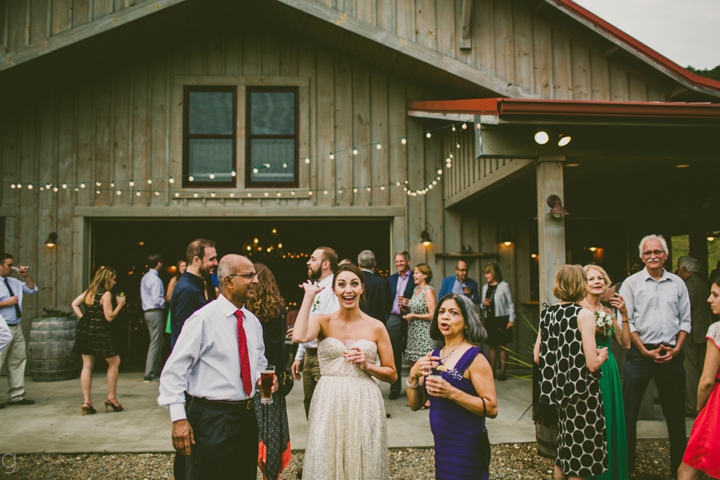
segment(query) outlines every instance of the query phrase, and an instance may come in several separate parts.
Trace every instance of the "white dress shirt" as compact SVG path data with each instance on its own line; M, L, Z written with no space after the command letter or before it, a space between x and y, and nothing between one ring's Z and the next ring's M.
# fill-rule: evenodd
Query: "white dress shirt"
M309 315L309 319L318 314L329 314L339 310L339 301L333 290L332 286L334 275L330 275L318 283L319 286L324 288L321 292L316 295ZM300 344L294 360L303 360L305 355L306 348L317 348L317 339Z
M39 290L36 283L32 289L28 287L25 281L21 281L12 277L4 277L0 276L0 302L6 301L11 298L11 296L4 282L6 279L13 293L18 299L18 305L22 314L23 299L24 295L30 295L35 293ZM15 325L20 323L21 319L17 317L14 304L9 306L0 308L0 315L2 315L8 325Z
M184 391L193 396L214 400L238 401L247 399L240 374L240 364L237 334L237 319L233 313L238 309L221 294L216 301L211 302L198 310L186 321L171 354L166 363L160 378L158 404L168 408L173 422L186 418ZM268 363L264 355L265 349L263 339L262 326L257 318L243 306L243 326L246 334L252 382L254 386Z
M662 344L674 346L678 335L680 331L691 332L691 311L688 290L683 280L676 275L664 271L660 280L655 280L645 269L629 277L623 282L620 292L625 301L629 318L630 333L637 332L643 344L657 345Z
M4 318L0 314L0 355L4 351L5 347L9 344L12 339L12 335L10 331Z
M164 308L165 304L165 292L163 283L159 276L159 272L154 268L150 268L141 281L141 293L142 307L143 311Z

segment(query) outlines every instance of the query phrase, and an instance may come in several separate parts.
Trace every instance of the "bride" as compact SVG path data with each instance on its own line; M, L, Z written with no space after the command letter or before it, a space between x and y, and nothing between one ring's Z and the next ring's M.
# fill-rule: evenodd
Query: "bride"
M339 267L334 277L333 288L341 309L329 315L316 315L309 319L310 310L316 294L323 289L310 280L300 286L306 291L293 331L293 343L299 343L318 338L318 354L321 377L314 392L309 414L309 431L302 476L309 479L330 479L347 480L370 479L374 480L389 478L385 407L379 387L372 377L392 384L397 378L390 338L382 322L362 313L359 307L365 289L363 272L355 265L347 264ZM380 365L376 362L379 355Z

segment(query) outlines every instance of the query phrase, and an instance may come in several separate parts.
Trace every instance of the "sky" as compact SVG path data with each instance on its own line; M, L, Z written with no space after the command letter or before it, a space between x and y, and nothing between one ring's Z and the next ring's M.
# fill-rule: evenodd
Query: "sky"
M578 4L682 66L686 67L690 65L699 69L709 69L720 65L720 0L573 0Z

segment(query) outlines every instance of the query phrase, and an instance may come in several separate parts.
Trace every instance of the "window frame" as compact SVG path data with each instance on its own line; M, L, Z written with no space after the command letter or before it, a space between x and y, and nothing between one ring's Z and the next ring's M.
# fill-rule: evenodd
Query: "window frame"
M237 172L238 142L238 85L221 86L207 85L183 85L183 94L182 159L182 188L192 187L203 188L237 188L237 176L231 176L228 181L189 181L190 172L189 167L189 144L191 139L232 139L232 162L231 171ZM232 134L189 134L189 98L191 92L232 92Z
M245 89L245 105L246 109L244 122L245 124L245 157L244 161L245 171L245 188L295 188L299 187L300 177L300 163L299 159L300 141L300 86L255 86L247 85ZM295 142L294 155L294 181L278 183L272 181L266 182L252 181L251 151L252 139L287 139L293 138ZM251 96L253 92L292 92L294 95L294 135L285 134L281 135L254 135L251 133L252 129L252 116L251 112L252 108Z

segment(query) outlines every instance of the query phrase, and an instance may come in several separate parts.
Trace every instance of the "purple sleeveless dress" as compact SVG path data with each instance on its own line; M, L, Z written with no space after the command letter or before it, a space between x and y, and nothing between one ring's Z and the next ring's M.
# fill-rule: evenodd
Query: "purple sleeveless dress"
M480 455L481 449L480 445L481 433L486 430L484 417L476 415L453 401L429 396L431 400L431 405L429 414L431 430L434 437L436 478L442 480L485 480L489 478L488 471L482 471ZM462 377L463 373L471 364L478 354L486 355L480 348L473 346L465 352L456 364L454 369L442 372L443 379L460 390L474 396L478 396L470 380ZM431 355L438 356L440 349L435 349Z

